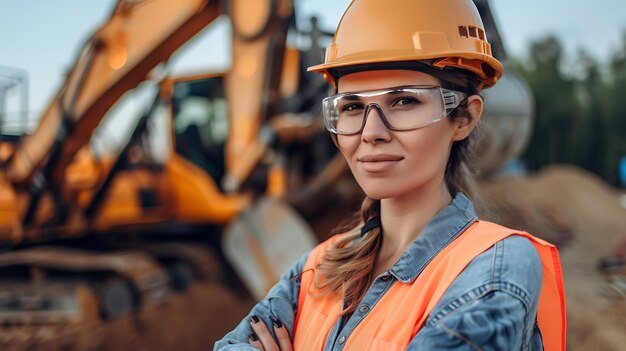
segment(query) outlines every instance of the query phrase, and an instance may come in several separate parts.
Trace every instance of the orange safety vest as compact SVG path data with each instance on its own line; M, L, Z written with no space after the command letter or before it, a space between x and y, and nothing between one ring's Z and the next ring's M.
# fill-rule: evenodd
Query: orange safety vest
M412 283L396 282L379 300L369 313L356 327L346 341L344 350L404 350L421 328L432 310L450 285L468 264L476 257L499 241L511 235L520 235L530 239L540 256L543 268L543 279L539 302L537 318L542 335L545 351L565 351L566 319L564 287L559 256L555 246L525 232L520 232L485 221L476 221L438 254L425 268ZM338 235L317 246L310 255L304 268L298 302L298 310L294 327L294 338L293 343L295 351L314 351L323 350L330 331L342 314L342 296L338 294L330 294L319 296L319 291L313 285L313 272L329 245L342 237Z

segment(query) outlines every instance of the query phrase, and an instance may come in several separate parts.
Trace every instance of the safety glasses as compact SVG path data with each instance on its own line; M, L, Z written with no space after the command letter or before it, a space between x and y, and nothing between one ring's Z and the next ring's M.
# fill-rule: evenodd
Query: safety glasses
M396 131L404 131L422 128L442 120L454 110L467 96L466 94L436 86L402 86L385 89L360 92L348 92L327 97L323 101L323 116L326 127L329 131L336 134L349 135L360 133L364 127L368 116L372 110L376 110L387 128Z

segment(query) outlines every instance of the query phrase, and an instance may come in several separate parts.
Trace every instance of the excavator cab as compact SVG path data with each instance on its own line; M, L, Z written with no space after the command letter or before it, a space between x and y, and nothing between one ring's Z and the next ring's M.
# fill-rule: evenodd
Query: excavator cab
M175 152L193 163L209 174L216 184L220 184L226 172L224 153L229 130L228 105L224 89L224 75L210 75L189 77L177 79L173 82L173 89L170 108L172 118Z

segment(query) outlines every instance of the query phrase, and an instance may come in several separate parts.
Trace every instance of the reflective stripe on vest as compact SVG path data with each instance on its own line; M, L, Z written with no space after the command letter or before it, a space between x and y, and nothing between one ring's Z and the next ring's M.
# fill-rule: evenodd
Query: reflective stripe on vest
M554 245L524 232L520 232L485 221L476 221L440 252L424 269L412 283L395 282L351 333L346 342L344 350L404 350L421 328L432 310L455 279L472 260L497 242L511 235L518 235L528 238L537 250L541 259L543 268L543 279L539 302L537 318L542 335L545 351L565 351L566 322L565 315L565 296L559 255ZM319 296L319 292L312 283L314 269L330 244L341 239L345 235L338 235L321 244L312 251L304 267L298 304L298 310L294 327L294 351L317 351L323 349L331 330L342 314L342 298L338 293Z

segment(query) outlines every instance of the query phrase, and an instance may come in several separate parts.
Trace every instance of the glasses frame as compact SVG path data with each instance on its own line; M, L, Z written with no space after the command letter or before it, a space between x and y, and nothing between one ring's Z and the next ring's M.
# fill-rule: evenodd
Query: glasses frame
M359 129L354 132L340 132L330 123L330 118L326 112L326 108L322 108L323 119L327 130L333 134L344 135L355 135L361 133L367 121L368 116L373 108L377 111L383 123L389 130L396 131L407 131L419 129L440 121L444 119L453 111L468 97L466 93L461 92L444 88L440 86L412 85L405 85L396 87L358 92L348 92L334 95L324 98L322 102L322 106L326 106L327 104L344 96L354 95L358 95L366 97L381 95L390 91L406 89L439 89L442 96L442 100L444 105L444 114L413 127L407 128L398 128L391 126L382 109L378 103L372 102L366 105L364 110L362 123Z

